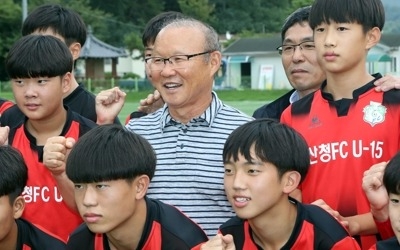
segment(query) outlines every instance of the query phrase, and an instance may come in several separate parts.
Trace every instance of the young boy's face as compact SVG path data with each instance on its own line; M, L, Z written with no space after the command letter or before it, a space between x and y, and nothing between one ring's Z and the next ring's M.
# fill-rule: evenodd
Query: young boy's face
M393 230L399 243L400 243L400 195L398 194L394 194L390 193L389 196L389 216Z
M252 150L253 163L249 162L241 155L239 155L239 159L235 163L232 158L228 163L224 164L225 169L224 182L225 190L227 197L238 217L245 219L253 219L258 216L263 214L268 211L270 212L276 209L277 204L284 200L288 201L288 197L283 195L283 184L278 174L277 168L272 163L266 163L255 157L254 150Z
M41 120L52 117L63 108L62 99L63 101L63 94L67 92L69 87L70 72L66 76L60 77L48 77L30 78L12 79L12 88L15 100L20 110L31 120Z
M372 46L368 44L368 40L366 35L363 31L363 27L359 24L355 23L338 23L331 21L330 24L324 23L317 26L314 30L314 39L319 63L324 70L328 73L338 73L345 72L349 70L354 70L356 66L365 67L365 61L367 50Z
M14 231L14 237L17 231L17 226L14 219L14 211L13 207L10 203L9 196L4 195L0 197L0 243L3 242L7 242L7 241L12 235Z
M80 214L90 230L95 233L111 233L120 229L122 224L129 225L129 221L134 220L136 203L135 195L137 193L135 188L134 181L131 184L124 180L117 180L113 181L109 181L96 183L82 183L84 184L75 183L75 200ZM137 215L142 217L145 215Z

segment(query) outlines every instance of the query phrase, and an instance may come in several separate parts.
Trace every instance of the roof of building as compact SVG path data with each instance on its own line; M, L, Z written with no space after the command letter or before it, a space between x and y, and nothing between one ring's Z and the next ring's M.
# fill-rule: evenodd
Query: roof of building
M91 28L89 26L87 38L85 43L81 50L81 52L79 58L84 58L82 59L91 58L113 58L124 57L128 56L124 48L118 48L108 44L100 40L93 35L92 32Z

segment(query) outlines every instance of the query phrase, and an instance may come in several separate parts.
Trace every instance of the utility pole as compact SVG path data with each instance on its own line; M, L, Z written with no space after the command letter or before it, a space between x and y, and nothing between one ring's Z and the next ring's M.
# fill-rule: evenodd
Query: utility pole
M28 12L28 0L22 0L22 22L24 22L27 16Z

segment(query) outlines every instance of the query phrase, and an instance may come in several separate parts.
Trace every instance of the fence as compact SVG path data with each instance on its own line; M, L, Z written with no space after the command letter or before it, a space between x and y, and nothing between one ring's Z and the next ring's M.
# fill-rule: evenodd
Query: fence
M87 78L89 79L81 79L79 82L83 83L86 88L90 91L96 93L102 90L112 88L116 86L118 86L125 91L136 91L149 90L153 88L150 82L146 79L137 79L139 78L131 79L119 79L115 80L114 78L108 79L93 79Z

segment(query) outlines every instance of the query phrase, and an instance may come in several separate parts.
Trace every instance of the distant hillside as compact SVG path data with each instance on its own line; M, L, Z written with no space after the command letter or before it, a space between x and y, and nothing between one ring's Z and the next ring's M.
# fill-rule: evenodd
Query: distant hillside
M400 33L400 24L399 26L400 20L400 1L398 0L382 0L385 10L386 20L384 30L385 33Z

